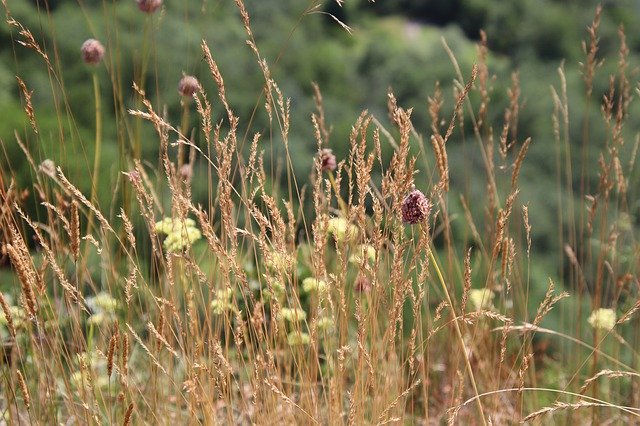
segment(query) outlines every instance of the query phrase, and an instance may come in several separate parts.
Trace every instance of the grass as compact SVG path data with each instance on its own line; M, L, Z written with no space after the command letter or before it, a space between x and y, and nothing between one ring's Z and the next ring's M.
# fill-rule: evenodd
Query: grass
M249 45L264 76L264 89L256 98L256 112L267 114L271 127L262 135L243 128L227 97L235 88L227 86L207 42L199 46L218 93L199 91L183 99L177 126L142 86L147 69L134 85L134 106L129 106L110 64L111 81L94 82L96 89L96 145L101 143L101 117L98 84L113 84L118 119L133 140L119 139L119 176L112 176L113 204L103 209L96 203L100 150L90 171L92 194L84 194L62 168L40 158L18 138L34 178L30 189L46 213L36 219L25 213L26 196L4 167L0 176L2 251L16 275L0 299L3 314L2 413L7 423L165 424L385 424L554 422L567 424L610 420L623 425L639 421L638 395L637 264L621 260L622 253L638 253L634 223L628 223L635 201L627 197L636 153L627 160L622 130L637 83L629 81L623 31L618 70L602 103L602 124L607 133L597 164L574 164L568 129L570 104L562 67L551 91L555 145L549 147L549 158L557 157L558 195L563 201L557 225L566 272L561 284L548 280L544 297L537 299L542 283L530 281L536 261L528 205L520 204L518 182L530 144L542 143L517 134L520 97L518 76L514 75L501 129L486 121L491 105L486 42L480 41L475 67L463 71L445 41L457 87L451 112L443 110L444 95L437 86L428 101L431 129L415 129L411 110L399 106L392 92L388 98L389 125L365 111L354 119L347 157L334 159L320 88L315 87L316 110L311 119L319 155L308 159L309 179L294 174L289 143L291 106L257 46L243 1L236 0ZM447 143L468 125L485 173L470 179L484 180L483 217L474 217L464 193L451 184ZM13 18L6 1L2 1L15 42L45 59L54 89L64 91L56 65L28 29ZM592 26L583 73L587 93L598 70L597 43L598 12ZM153 126L160 152L157 160L141 157L140 127ZM571 333L540 325L550 312L565 306ZM407 195L416 187L429 202L406 223ZM28 86L20 80L33 143L40 137ZM206 177L207 200L194 199L192 192L195 167ZM269 164L263 154L277 145L283 148L282 162ZM589 159L589 127L597 124L584 120L583 160ZM321 3L312 2L300 19L310 19ZM598 186L588 187L587 174L599 174ZM213 115L213 97L224 107L222 115ZM582 170L579 188L574 188L573 170ZM198 116L198 125L190 127L189 114ZM390 159L382 155L383 146L393 149ZM587 201L585 206L572 203L576 196Z

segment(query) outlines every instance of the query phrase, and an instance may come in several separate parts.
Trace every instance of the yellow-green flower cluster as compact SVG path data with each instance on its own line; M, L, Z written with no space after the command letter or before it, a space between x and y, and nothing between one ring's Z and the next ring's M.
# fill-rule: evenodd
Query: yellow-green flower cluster
M311 277L306 277L302 283L304 292L310 293L311 292L315 292L321 295L326 294L328 290L328 286L325 281L317 278Z
M27 319L27 315L26 311L22 308L18 306L10 306L9 309L13 323L14 328L19 328L23 324L24 324ZM8 321L3 311L0 309L0 325L3 329L7 325Z
M189 218L181 220L170 218L164 218L163 220L156 223L155 228L156 232L162 234L167 234L163 244L167 252L176 252L180 251L202 237L200 230L196 226L196 222L192 219Z
M475 311L486 310L490 310L494 307L492 302L495 296L491 290L487 289L472 289L469 293L469 299Z
M93 314L86 321L91 325L98 325L104 322L112 322L116 317L116 310L118 306L117 300L112 297L108 292L100 292L94 296L87 298L87 304Z
M295 258L288 253L275 250L270 251L272 252L267 253L265 261L265 265L270 271L275 272L279 272L286 275L292 271L295 265Z
M216 297L211 301L210 306L214 314L219 315L223 314L226 311L235 311L236 308L232 301L233 291L230 287L225 289L216 291Z
M277 278L271 277L267 275L263 275L264 279L267 281L268 285L267 289L263 289L263 299L268 302L273 297L279 300L284 296L286 291L285 287Z
M297 331L293 331L288 334L287 341L290 346L302 346L310 344L310 336L306 333Z
M347 220L343 218L337 217L329 219L328 223L327 232L333 235L337 242L348 241L354 239L358 234L358 228Z
M73 372L69 378L71 385L78 389L88 389L92 383L94 388L99 388L103 389L109 387L109 378L107 374L107 369L106 358L99 356L95 351L89 352L91 353L84 352L76 354L79 369ZM82 365L86 366L86 370L82 368Z
M297 322L306 320L307 315L305 311L301 309L295 308L281 308L278 314L278 320L280 321Z
M362 244L357 247L355 252L350 256L349 261L354 264L362 264L366 260L371 263L375 262L376 252L375 248L371 245L367 244Z
M9 306L9 312L11 315L11 319L13 322L13 328L17 329L27 322L27 312L19 306L15 306L11 305L13 306ZM9 330L7 326L8 321L6 316L0 308L0 337L3 338L7 337L9 333ZM9 298L5 296L6 300Z
M332 318L326 317L322 317L317 320L316 325L316 329L319 331L328 331L333 329L334 327L334 322Z
M593 311L589 317L588 322L593 328L600 329L608 331L612 330L615 326L617 320L615 311L612 309L600 308Z

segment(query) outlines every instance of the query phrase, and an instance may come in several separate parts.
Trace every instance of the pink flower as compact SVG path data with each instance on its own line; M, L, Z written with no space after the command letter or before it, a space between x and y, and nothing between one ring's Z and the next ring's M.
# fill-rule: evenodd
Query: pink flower
M404 223L412 224L416 224L425 220L426 220L429 215L431 209L431 205L429 201L421 191L414 189L407 195L402 204L402 217Z
M81 48L82 57L84 62L91 65L96 65L102 60L105 53L105 49L103 45L97 40L93 39L87 39L83 44Z
M324 148L320 151L321 171L333 171L337 168L336 158L333 154L331 149Z
M146 13L153 13L158 9L160 8L162 4L162 0L136 0L137 5L140 10Z
M184 75L180 81L178 87L178 91L181 96L187 97L191 97L200 89L200 85L198 81L195 77L188 75Z

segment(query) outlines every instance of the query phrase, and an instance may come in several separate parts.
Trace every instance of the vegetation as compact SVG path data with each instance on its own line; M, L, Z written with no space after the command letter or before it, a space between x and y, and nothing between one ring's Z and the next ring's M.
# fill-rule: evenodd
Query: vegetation
M607 418L625 425L640 416L638 299L638 126L636 66L639 36L627 37L624 28L636 25L629 1L585 11L583 2L524 1L498 7L483 0L358 2L272 0L91 2L2 0L6 21L0 28L0 146L0 264L0 320L3 422L13 423L344 424L426 423L595 422ZM566 26L568 12L581 24Z

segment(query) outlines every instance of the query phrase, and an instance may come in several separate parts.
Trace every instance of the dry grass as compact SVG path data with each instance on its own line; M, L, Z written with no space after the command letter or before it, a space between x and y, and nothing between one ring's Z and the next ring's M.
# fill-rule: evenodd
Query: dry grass
M439 86L429 101L431 152L412 123L412 110L400 107L389 93L389 127L366 111L354 118L348 158L338 158L335 169L323 167L322 149L332 147L320 88L314 84L317 111L309 123L315 129L318 157L309 159L310 187L299 186L289 151L290 106L255 42L248 13L241 0L236 0L249 45L264 76L264 110L272 126L269 135L243 135L239 120L226 97L231 92L206 41L200 45L225 113L215 117L204 89L183 100L183 113L198 114L200 125L192 130L186 121L174 126L135 82L139 107L129 109L130 123L147 122L156 130L161 155L155 166L135 153L119 166L131 202L105 212L66 177L64 169L31 160L39 202L49 211L44 222L27 217L11 175L0 174L2 252L7 254L21 287L13 302L0 293L0 303L8 331L2 364L4 418L8 423L242 424L437 424L446 419L452 424L501 424L551 418L569 423L595 418L603 407L625 422L638 422L637 398L596 386L604 378L616 378L637 388L637 348L615 333L637 312L637 304L615 324L615 331L594 329L593 346L586 336L567 336L572 347L591 348L586 358L577 355L560 367L566 377L553 391L539 386L541 361L533 336L553 331L538 327L546 315L566 298L585 298L583 268L596 264L592 309L601 308L609 276L624 275L604 254L586 253L579 245L588 238L598 238L603 245L616 245L607 210L625 211L628 173L619 155L621 131L632 97L632 84L627 80L623 32L619 71L603 104L603 118L611 132L600 159L600 186L587 194L592 202L567 234L565 259L572 266L566 292L557 292L552 281L532 321L528 314L532 234L528 206L519 205L518 178L532 140L518 135L520 92L518 74L514 74L497 147L487 115L490 107L486 36L478 47L477 66L461 71L450 48L456 79L453 110L446 112ZM487 193L484 220L473 217L464 195L451 193L447 142L468 120L484 162ZM569 159L567 91L562 70L560 89L553 91L559 164ZM403 223L401 204L414 185L427 194L433 208L427 220L417 226ZM263 150L279 139L284 146L285 193L271 192L267 181L278 172L265 165ZM55 66L28 30L15 20L4 2L7 19L24 46L44 58L57 84ZM194 165L207 170L210 202L203 206L192 199L191 186ZM598 14L592 27L584 77L589 95L597 65ZM452 225L451 202L461 197L470 241L461 241ZM18 77L27 113L37 141L36 107L24 82ZM620 346L634 354L631 366L620 361ZM42 252L35 254L26 242L33 233ZM383 159L382 144L394 148L391 160ZM418 160L436 167L417 170ZM168 207L158 194L171 193ZM633 270L624 282L638 283ZM620 338L605 347L607 335ZM244 140L250 140L248 155L244 155ZM512 172L502 174L499 160ZM312 204L313 214L305 214L305 205Z

